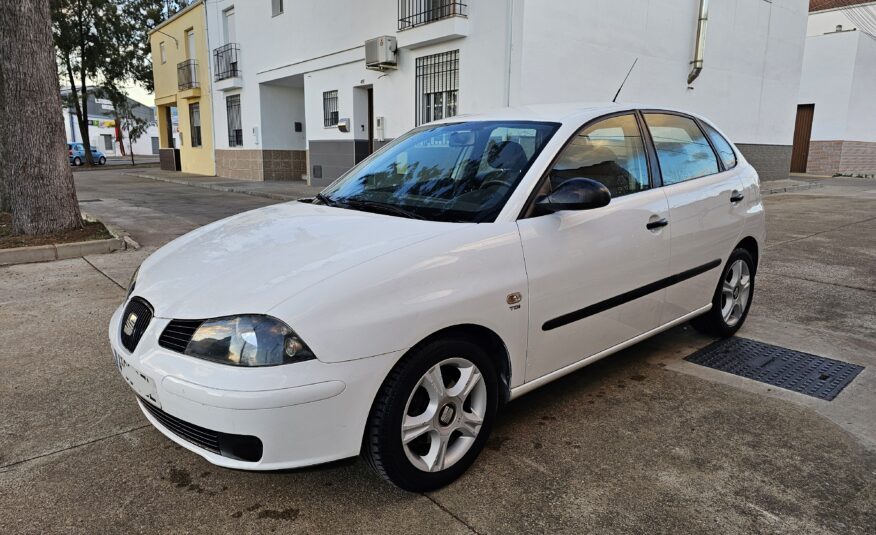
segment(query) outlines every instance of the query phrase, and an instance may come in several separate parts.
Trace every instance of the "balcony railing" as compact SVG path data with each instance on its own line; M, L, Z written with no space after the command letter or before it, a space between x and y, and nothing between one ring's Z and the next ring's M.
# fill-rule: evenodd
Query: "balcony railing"
M467 4L461 2L457 0L399 0L399 22L398 29L403 30L426 24L454 16L467 16Z
M214 80L217 81L240 76L240 72L238 67L239 47L238 43L229 43L215 49L213 53L214 61Z
M199 87L198 74L198 60L190 59L182 62L178 63L177 67L178 79L178 90L182 91Z

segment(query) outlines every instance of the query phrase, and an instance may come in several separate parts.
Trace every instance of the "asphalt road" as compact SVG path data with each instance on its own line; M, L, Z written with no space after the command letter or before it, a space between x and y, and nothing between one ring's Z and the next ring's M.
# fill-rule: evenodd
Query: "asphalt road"
M876 323L876 181L831 179L820 189L768 197L768 240L751 315L739 335L867 366L835 401L821 401L695 365L682 359L712 341L683 325L584 369L511 403L501 414L487 448L467 475L450 487L424 495L404 493L382 482L358 459L302 470L254 474L217 468L167 440L147 423L112 364L105 330L112 311L124 298L123 287L134 268L154 247L176 235L227 215L274 201L94 172L76 176L82 206L110 219L147 245L143 250L57 262L0 268L0 504L0 533L264 533L268 532L467 533L873 533L876 526Z

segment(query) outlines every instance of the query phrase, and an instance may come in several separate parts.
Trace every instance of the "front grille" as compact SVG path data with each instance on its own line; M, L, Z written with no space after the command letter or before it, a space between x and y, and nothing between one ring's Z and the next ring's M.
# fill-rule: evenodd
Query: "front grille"
M145 400L141 399L141 403L153 417L157 420L165 427L178 436L204 449L216 454L220 454L219 439L219 433L186 422L167 413Z
M187 346L193 335L203 322L203 320L171 320L168 324L159 338L159 346L178 352L184 353Z
M123 313L121 320L120 331L121 343L129 352L133 352L148 326L152 318L153 312L151 305L143 299L138 297L133 297L129 302Z
M199 447L215 454L234 459L250 462L257 462L262 458L263 446L261 440L255 436L228 434L207 429L187 422L169 414L140 397L141 405L162 425L177 436Z

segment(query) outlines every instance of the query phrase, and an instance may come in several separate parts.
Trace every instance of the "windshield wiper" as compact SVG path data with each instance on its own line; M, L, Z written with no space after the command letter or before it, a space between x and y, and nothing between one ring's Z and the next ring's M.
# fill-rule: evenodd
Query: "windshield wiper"
M425 220L425 217L417 213L394 205L372 201L353 199L344 199L336 202L340 204L349 206L353 208L359 208L392 215L396 215L413 219Z
M327 196L322 193L317 193L315 197L318 200L323 204L329 206L334 206L338 204L336 201Z

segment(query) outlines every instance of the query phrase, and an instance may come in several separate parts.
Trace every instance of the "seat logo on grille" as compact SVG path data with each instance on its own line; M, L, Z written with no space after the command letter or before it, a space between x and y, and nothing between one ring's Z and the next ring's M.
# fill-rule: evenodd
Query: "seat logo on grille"
M133 332L138 318L135 312L131 312L128 316L125 322L123 330L124 334L128 336L131 336Z

